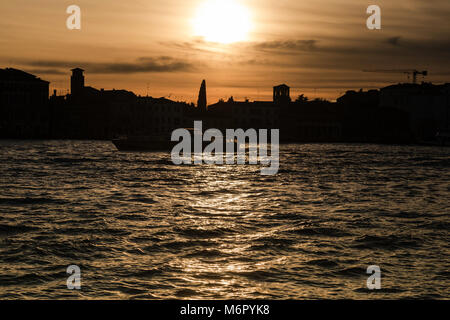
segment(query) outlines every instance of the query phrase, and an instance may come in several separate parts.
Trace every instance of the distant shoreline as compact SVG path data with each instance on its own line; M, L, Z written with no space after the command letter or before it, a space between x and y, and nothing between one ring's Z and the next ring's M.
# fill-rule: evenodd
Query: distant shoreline
M436 142L407 142L403 143L399 142L361 141L354 140L352 141L316 141L286 142L280 141L280 145L290 145L313 144L333 144L340 145L344 144L351 145L379 145L402 146L418 146L441 147L450 147L448 144L441 145ZM39 138L0 138L0 142L7 141L41 142L50 141L74 141L87 142L91 141L100 142L111 142L113 139L85 139L69 138L65 139Z

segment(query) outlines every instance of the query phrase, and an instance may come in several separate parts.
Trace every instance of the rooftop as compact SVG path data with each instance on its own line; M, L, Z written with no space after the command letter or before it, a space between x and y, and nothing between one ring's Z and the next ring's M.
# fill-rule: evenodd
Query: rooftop
M442 84L436 85L429 82L422 82L421 84L405 83L400 83L395 85L391 85L380 89L382 90L380 91L387 91L385 90L391 91L406 92L404 91L411 92L412 92L424 94L437 94L441 93L443 89L448 88L450 84L446 83L447 84Z
M24 71L12 68L8 68L4 69L0 69L0 79L2 80L6 80L27 81L32 81L44 83L48 83L50 82L41 79L31 74Z

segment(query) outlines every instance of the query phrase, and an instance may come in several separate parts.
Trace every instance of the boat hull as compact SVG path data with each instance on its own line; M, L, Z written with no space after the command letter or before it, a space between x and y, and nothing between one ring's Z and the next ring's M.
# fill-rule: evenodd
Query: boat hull
M143 152L169 152L180 142L174 142L169 139L156 139L134 138L126 138L122 139L115 139L111 141L119 151L123 151L134 152L138 151ZM222 143L222 152L226 152L228 147L227 142L228 141L224 140L218 143ZM201 144L202 151L212 142L202 141ZM233 145L233 150L237 151L239 145L236 140L230 143ZM247 152L249 148L248 144L244 144L244 150ZM195 152L194 148L194 144L191 144L191 152Z
M116 139L111 141L119 151L128 151L133 152L131 151L150 152L161 152L165 151L169 152L173 147L174 143L170 141L149 141L143 140L121 139Z

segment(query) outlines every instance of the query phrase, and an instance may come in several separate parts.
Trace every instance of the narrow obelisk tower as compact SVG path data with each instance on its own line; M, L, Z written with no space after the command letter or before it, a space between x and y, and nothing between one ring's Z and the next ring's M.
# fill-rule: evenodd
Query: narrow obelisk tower
M206 111L207 107L207 103L206 88L206 82L207 81L203 80L201 85L198 98L197 107L202 111Z

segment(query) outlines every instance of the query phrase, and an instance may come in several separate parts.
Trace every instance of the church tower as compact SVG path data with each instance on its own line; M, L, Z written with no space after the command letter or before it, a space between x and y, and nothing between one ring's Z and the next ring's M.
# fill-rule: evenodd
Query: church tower
M207 103L206 86L206 82L207 81L203 80L201 85L198 98L197 107L202 111L206 111L207 107Z
M76 68L71 70L72 71L71 82L71 94L75 96L81 94L83 90L84 86L84 76L83 74L84 70L80 68Z
M284 84L280 85L273 88L273 99L274 103L280 104L287 103L291 102L290 93L290 87Z

